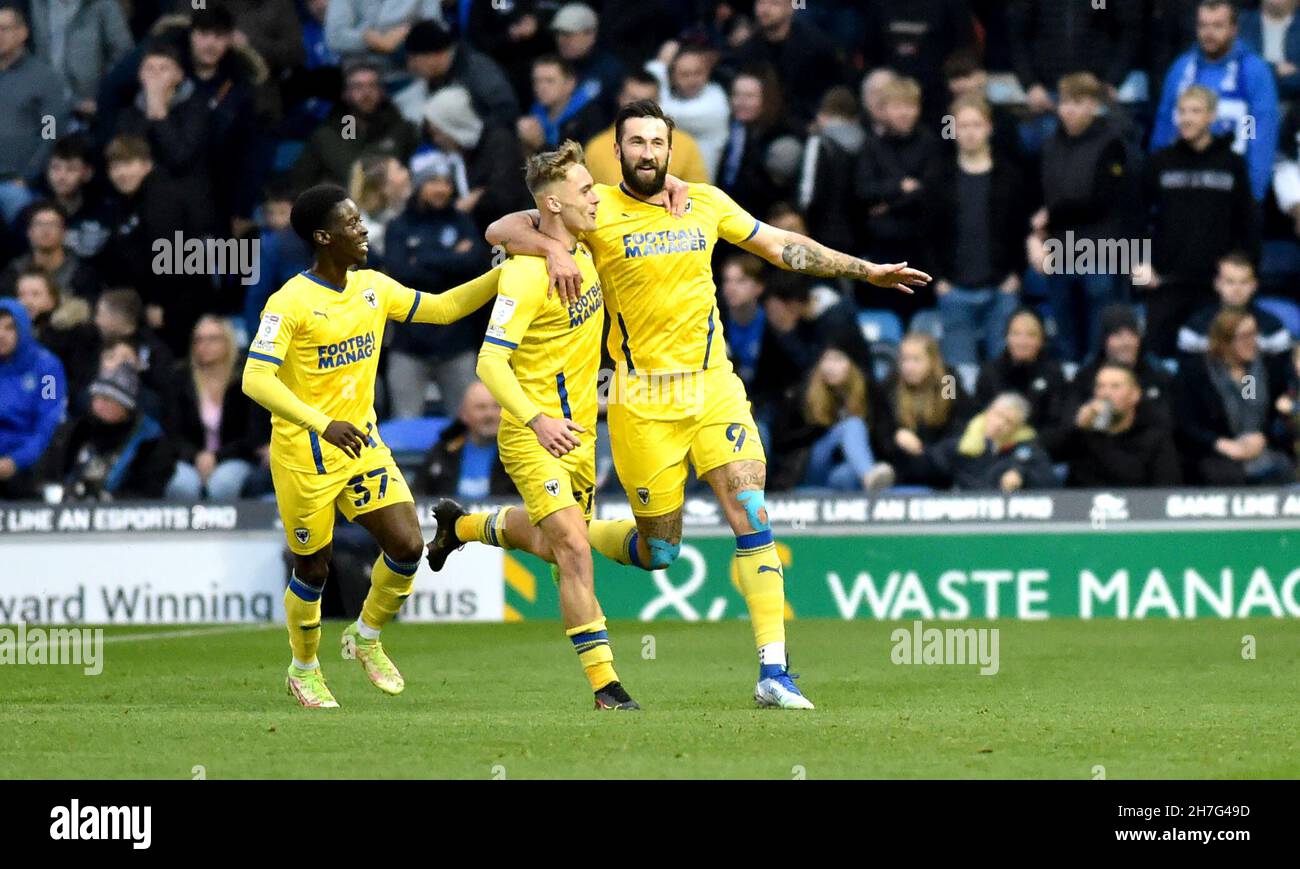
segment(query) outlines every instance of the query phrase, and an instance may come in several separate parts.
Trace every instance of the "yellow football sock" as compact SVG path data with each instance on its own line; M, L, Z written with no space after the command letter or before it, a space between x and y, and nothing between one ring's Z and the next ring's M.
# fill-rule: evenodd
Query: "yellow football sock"
M312 586L293 575L284 594L285 613L291 649L296 662L315 666L321 637L321 605L320 600L323 589Z
M455 521L455 530L457 538L463 542L476 542L503 548L509 548L505 535L506 517L512 507L506 506L490 512L463 515Z
M613 667L613 653L608 638L605 619L602 618L587 624L567 629L566 634L571 640L591 686L594 692L619 679Z
M748 607L757 647L785 641L783 571L770 530L737 536L736 562L740 586Z
M365 625L376 630L382 629L397 613L412 590L419 562L403 563L392 560L382 552L372 567L371 586L363 605L361 617Z
M590 547L607 558L620 564L640 566L636 552L637 531L635 521L631 520L592 520L589 525Z

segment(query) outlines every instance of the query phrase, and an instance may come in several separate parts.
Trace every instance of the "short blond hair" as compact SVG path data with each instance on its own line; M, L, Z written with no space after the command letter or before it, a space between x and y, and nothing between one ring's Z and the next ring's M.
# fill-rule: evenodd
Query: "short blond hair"
M883 103L898 101L906 102L916 105L920 105L922 101L922 90L920 85L914 78L900 77L886 83L881 89L881 98Z
M537 153L526 160L525 179L528 190L537 197L546 187L555 182L564 180L571 166L584 164L584 151L581 145L573 140L566 140L555 150Z
M1218 97L1217 93L1202 85L1193 85L1184 90L1179 96L1177 102L1179 105L1185 100L1192 98L1200 99L1205 103L1208 112L1212 115L1217 112L1218 104Z

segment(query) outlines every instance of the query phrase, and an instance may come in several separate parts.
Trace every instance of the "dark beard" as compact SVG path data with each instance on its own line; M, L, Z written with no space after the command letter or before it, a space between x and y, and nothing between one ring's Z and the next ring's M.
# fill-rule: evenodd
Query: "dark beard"
M667 171L667 164L659 166L653 179L648 183L642 182L636 171L636 166L623 162L621 167L623 180L626 187L634 193L643 198L648 198L656 195L663 190Z

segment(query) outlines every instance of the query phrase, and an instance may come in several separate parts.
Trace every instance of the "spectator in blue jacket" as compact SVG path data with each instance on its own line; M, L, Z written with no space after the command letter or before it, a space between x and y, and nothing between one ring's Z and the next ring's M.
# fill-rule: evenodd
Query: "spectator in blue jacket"
M1263 0L1260 9L1242 11L1240 19L1241 40L1273 67L1280 97L1289 100L1300 96L1300 19L1296 15L1298 0Z
M396 279L425 292L440 293L479 274L488 264L488 250L471 216L455 208L454 166L444 155L436 154L427 159L415 177L412 197L405 211L388 225L385 235L385 260L387 272ZM425 390L431 378L437 382L445 408L452 412L459 407L468 387L474 380L478 348L486 325L487 309L448 326L398 325L392 349L386 353L393 417L406 418L422 416Z
M1152 151L1158 150L1172 143L1177 135L1175 116L1178 97L1190 86L1200 84L1218 94L1219 100L1214 135L1233 134L1233 150L1245 157L1249 168L1252 188L1256 200L1263 200L1269 184L1278 142L1280 115L1277 86L1270 65L1240 39L1236 7L1228 0L1202 0L1197 15L1198 44L1175 60L1166 77L1151 142Z
M36 475L34 467L46 452L56 429L62 420L66 403L66 387L63 367L57 357L32 337L30 321L26 311L16 299L0 299L0 499L20 499L34 496Z

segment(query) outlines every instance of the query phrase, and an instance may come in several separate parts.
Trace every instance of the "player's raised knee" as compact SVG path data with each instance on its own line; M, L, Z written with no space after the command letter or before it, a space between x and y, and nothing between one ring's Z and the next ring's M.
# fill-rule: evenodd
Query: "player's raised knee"
M664 539L651 537L647 540L650 554L650 569L665 569L679 556L681 548L680 542L672 542Z

